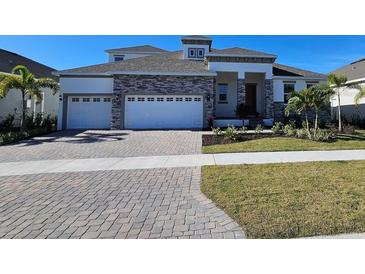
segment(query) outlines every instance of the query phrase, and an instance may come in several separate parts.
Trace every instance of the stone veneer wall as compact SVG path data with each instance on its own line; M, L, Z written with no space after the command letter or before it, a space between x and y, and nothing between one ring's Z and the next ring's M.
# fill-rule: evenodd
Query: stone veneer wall
M273 118L274 116L274 101L273 84L273 80L271 79L265 79L264 87L265 101L265 118Z
M112 116L111 129L120 129L124 118L124 95L129 94L154 95L158 94L165 95L183 95L187 94L194 95L203 95L204 105L204 113L203 117L204 127L208 127L208 118L214 118L214 111L215 89L214 85L215 81L215 77L211 76L186 76L152 75L115 75L113 85Z
M244 105L245 101L245 79L237 79L237 105L243 103Z
M275 122L284 122L285 118L285 107L284 102L274 102L273 113L274 111L274 118Z

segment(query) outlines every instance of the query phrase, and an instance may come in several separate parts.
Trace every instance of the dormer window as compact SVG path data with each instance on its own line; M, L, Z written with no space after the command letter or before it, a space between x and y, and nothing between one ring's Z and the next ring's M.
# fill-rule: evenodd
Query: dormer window
M123 61L124 59L124 55L114 55L114 61L117 61L115 62L119 61Z
M195 48L189 48L188 51L188 57L191 58L196 58L197 56L197 49Z
M205 52L204 48L198 48L197 51L197 58L204 58L204 52Z

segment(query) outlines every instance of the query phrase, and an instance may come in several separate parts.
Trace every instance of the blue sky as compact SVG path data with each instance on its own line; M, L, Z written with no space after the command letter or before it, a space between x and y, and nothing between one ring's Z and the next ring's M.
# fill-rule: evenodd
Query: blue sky
M107 62L107 56L104 50L112 48L125 47L138 45L149 44L169 50L176 50L181 49L180 36L139 36L0 36L0 48L15 52L57 69L65 69ZM237 46L277 54L278 56L277 62L288 65L323 73L327 73L335 69L351 62L365 56L365 36L266 36L262 35L256 36L213 36L213 47L218 48L232 47Z

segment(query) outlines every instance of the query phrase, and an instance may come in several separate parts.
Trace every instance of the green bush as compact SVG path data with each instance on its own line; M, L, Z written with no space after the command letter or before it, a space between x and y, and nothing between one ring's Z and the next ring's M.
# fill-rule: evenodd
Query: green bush
M296 132L296 137L299 138L308 138L308 136L309 136L306 128L301 128L303 129L297 129Z
M12 131L14 128L14 124L15 116L10 114L8 114L4 120L0 123L0 133L1 131L5 132Z
M53 118L49 113L48 115L44 117L42 123L42 127L44 127L48 129L48 130L52 130L56 127L57 123L57 116L53 116Z
M224 138L227 139L235 141L237 139L238 133L238 132L234 126L230 125L229 125L224 132Z
M240 134L246 134L248 129L246 128L248 127L242 126L242 127L238 129L240 130L238 130Z
M0 133L0 145L8 144L14 142L25 139L31 137L37 136L51 132L53 130L47 130L49 129L42 127L38 127L40 128L31 129L21 132L23 131L12 131L4 133Z
M284 127L283 123L279 122L277 122L272 126L272 130L273 134L278 134L276 135L283 134L283 125Z
M215 136L219 136L223 134L223 131L218 127L216 128L212 128L212 130Z
M260 124L258 124L255 129L255 133L258 134L262 133L264 129L262 125Z
M332 135L330 131L328 130L320 129L315 130L317 131L312 130L311 139L315 141L322 142L327 142L331 141L333 136Z

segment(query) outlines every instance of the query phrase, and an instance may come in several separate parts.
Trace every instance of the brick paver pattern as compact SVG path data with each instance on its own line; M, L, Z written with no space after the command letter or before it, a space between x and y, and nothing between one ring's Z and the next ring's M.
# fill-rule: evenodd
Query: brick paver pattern
M243 238L244 234L238 225L200 192L201 168L170 168L145 170L86 172L54 174L42 174L27 176L0 177L0 238Z
M152 156L163 155L176 155L201 154L201 133L189 131L131 131L124 130L116 131L88 130L86 131L62 131L43 136L22 141L18 143L5 146L0 146L0 162L26 161L35 160L62 159L98 158L117 157Z

